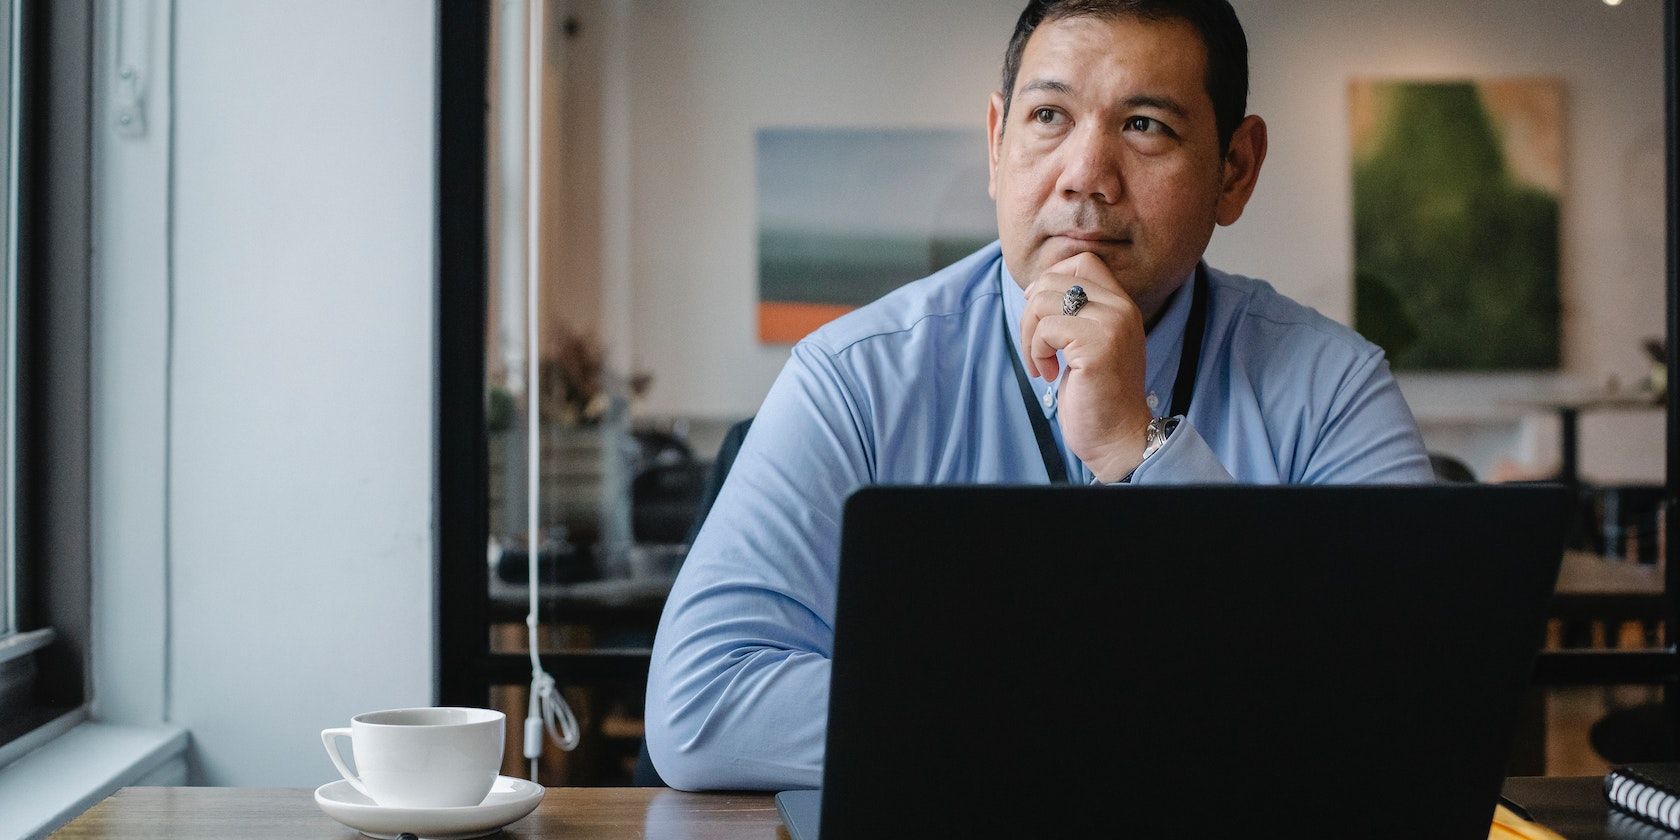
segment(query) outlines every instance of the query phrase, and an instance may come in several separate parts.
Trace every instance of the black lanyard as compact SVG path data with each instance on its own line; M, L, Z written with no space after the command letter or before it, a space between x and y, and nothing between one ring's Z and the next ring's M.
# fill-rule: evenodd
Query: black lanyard
M1188 314L1178 368L1168 417L1185 416L1189 408L1198 372L1205 327L1209 284L1205 264L1198 264L1192 290L1191 308ZM1070 484L1062 454L1056 443L1050 426L1035 396L1019 356L1008 322L1007 307L1000 307L1005 347L1013 363L1016 378L1049 479L1054 484ZM1002 288L1002 274L1000 270L1000 292Z

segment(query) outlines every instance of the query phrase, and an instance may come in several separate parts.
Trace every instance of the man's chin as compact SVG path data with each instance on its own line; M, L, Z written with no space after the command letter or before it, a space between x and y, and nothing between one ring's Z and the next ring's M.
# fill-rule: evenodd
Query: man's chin
M1041 245L1035 260L1041 273L1050 271L1060 263L1084 253L1092 254L1102 261L1114 277L1129 289L1131 276L1139 273L1140 267L1134 245L1128 240L1087 240L1053 236Z
M1053 236L1046 239L1040 249L1046 265L1051 265L1082 253L1091 253L1097 256L1112 267L1130 263L1133 252L1133 242L1129 239L1089 239L1065 236Z
M1034 250L1011 253L1013 249L1005 241L1003 256L1018 284L1024 288L1050 272L1061 263L1083 253L1091 253L1100 259L1121 287L1130 294L1153 285L1148 271L1134 243L1130 241L1086 240L1067 237L1051 237L1037 242ZM1017 266L1025 271L1016 271Z

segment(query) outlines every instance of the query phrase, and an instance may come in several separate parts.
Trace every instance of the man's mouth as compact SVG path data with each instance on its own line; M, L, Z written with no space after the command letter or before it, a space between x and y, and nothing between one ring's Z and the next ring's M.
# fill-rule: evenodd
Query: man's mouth
M1101 231L1068 231L1052 235L1052 238L1059 238L1093 246L1114 246L1131 244L1131 238L1123 236L1116 236L1110 233Z

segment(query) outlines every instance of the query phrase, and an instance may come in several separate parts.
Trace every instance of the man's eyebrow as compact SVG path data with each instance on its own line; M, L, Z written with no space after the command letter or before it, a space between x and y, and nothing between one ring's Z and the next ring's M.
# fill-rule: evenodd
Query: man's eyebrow
M1031 82L1023 87L1021 91L1022 94L1038 91L1044 91L1063 94L1072 94L1072 88L1066 83L1053 79L1039 79Z
M1189 119L1189 109L1170 96L1154 94L1138 94L1121 99L1120 106L1125 109L1149 108L1168 112L1182 119ZM1071 95L1073 91L1070 85L1062 81L1054 79L1037 79L1026 84L1021 90L1021 94L1041 91L1067 95Z
M1141 94L1127 97L1119 103L1126 109L1149 108L1165 111L1186 119L1190 117L1188 109L1171 97L1156 95Z

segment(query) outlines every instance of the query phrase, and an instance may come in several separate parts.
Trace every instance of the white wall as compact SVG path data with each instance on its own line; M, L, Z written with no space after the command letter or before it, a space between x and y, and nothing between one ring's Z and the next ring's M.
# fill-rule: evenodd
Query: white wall
M975 156L984 155L983 114L1021 0L859 0L842 4L775 0L634 0L628 43L632 128L627 137L603 138L633 150L628 184L603 188L627 190L633 201L630 286L634 362L655 372L655 386L642 410L651 414L747 415L756 409L788 350L755 342L756 278L753 131L764 126L952 126L973 128ZM1269 120L1272 144L1259 189L1242 222L1216 234L1208 258L1220 267L1270 279L1286 293L1344 321L1351 315L1351 214L1346 87L1353 76L1555 76L1563 78L1566 104L1566 182L1561 231L1565 369L1582 381L1600 383L1611 373L1630 384L1646 372L1638 338L1663 333L1661 4L1653 0L1628 0L1618 7L1580 0L1236 0L1251 42L1252 110ZM1451 417L1490 399L1490 388L1526 392L1525 383L1461 381L1405 385L1422 414ZM1605 456L1624 464L1641 462L1644 447L1660 447L1660 417ZM1502 436L1515 436L1515 410L1502 414ZM569 212L585 217L594 197L583 197Z
M90 513L93 572L92 712L108 724L157 725L167 720L168 604L167 483L169 370L169 265L170 13L166 7L106 4L95 13L93 165L91 376ZM117 20L125 10L131 47L121 61L138 68L151 91L144 112L145 131L135 134L119 131Z
M656 375L645 409L654 414L745 415L753 413L787 357L787 348L756 343L756 212L754 194L754 131L764 126L953 126L973 128L975 156L985 160L984 113L1010 32L1023 4L1017 0L850 0L846 3L739 0L693 3L676 0L636 0L629 31L631 132L608 141L630 143L633 360Z
M191 730L194 780L210 784L306 786L334 778L316 734L362 710L432 702L432 450L435 7L419 0L176 0L173 183L173 364L169 375L170 720Z

